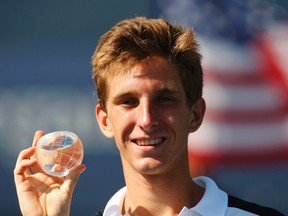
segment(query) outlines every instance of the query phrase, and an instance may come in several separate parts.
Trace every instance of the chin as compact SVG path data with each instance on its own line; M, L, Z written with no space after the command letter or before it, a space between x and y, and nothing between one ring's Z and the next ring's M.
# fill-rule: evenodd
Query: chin
M165 167L163 163L161 163L158 161L152 161L154 162L149 161L149 163L139 165L137 171L138 172L143 175L160 175L164 173L167 169L167 167Z

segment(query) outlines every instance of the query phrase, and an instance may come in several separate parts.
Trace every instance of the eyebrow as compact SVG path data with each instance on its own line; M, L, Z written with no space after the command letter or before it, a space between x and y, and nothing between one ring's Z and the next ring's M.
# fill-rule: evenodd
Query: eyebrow
M173 95L181 95L181 91L179 89L166 87L167 86L161 86L158 90L153 93L156 95L166 94ZM119 94L117 94L112 98L112 102L114 103L123 98L125 98L130 97L134 95L136 95L140 94L135 91L131 91L127 90L129 91L125 91Z
M164 87L164 88L159 90L158 92L157 90L157 94L165 94L180 95L181 94L180 90L175 88L168 88Z

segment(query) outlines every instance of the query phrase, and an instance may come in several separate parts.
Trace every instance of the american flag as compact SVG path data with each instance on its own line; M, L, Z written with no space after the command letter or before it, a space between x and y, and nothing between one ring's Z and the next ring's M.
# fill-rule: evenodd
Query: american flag
M204 98L207 104L207 109L203 124L197 132L189 136L189 149L193 168L199 161L207 167L226 163L241 164L288 160L288 154L288 47L288 1L253 0L249 1L235 0L220 0L216 1L208 0L158 0L159 14L170 21L193 27L197 33L203 57L204 81Z

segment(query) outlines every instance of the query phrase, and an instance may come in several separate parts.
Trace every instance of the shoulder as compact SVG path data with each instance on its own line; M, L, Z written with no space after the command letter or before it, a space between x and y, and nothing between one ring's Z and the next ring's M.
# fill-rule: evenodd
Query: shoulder
M95 215L97 216L108 215L106 216L115 215L121 215L122 208L122 204L127 190L127 187L125 186L116 192L110 199L106 205L104 209L105 210L101 210Z
M228 208L235 208L239 209L252 213L262 216L283 216L285 215L272 208L267 207L263 206L250 202L246 201L230 195L228 195Z

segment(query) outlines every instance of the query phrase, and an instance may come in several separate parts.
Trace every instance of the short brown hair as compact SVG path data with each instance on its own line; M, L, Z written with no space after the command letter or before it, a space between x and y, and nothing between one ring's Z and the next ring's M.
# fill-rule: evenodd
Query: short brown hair
M98 98L104 109L107 95L107 87L109 82L113 77L114 73L117 72L116 68L121 71L128 69L140 62L152 56L160 56L177 66L186 95L189 106L193 105L198 99L202 97L203 81L203 75L201 63L201 56L199 53L199 47L193 29L178 25L172 25L163 19L150 19L143 17L135 17L137 18L122 20L101 37L95 52L92 58L93 72L93 79L97 88Z

